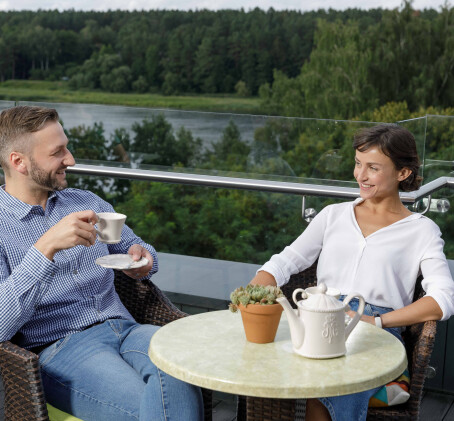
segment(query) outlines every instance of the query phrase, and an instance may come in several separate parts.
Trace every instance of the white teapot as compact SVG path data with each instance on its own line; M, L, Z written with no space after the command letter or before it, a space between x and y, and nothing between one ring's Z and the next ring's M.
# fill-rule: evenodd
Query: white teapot
M364 311L365 301L361 294L351 293L341 302L334 297L326 294L327 288L322 282L318 287L320 292L309 296L300 289L295 290L292 297L298 309L297 314L293 309L285 296L276 300L284 307L290 328L293 351L305 357L321 359L326 358L332 358L344 355L346 351L345 343L348 337L360 319ZM359 299L359 306L357 314L345 326L345 312L350 301L355 297ZM296 294L301 291L304 299L300 301L296 301Z

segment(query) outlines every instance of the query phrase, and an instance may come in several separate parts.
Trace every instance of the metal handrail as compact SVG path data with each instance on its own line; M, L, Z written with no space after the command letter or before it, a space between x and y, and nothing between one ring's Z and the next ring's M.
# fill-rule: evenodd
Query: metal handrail
M354 188L338 186L328 186L317 184L311 184L243 178L185 173L160 171L91 165L77 164L75 166L67 168L67 172L72 174L102 176L140 180L202 186L220 188L240 189L311 196L318 196L345 199L354 199L360 196L359 188ZM401 200L405 203L414 203L426 196L444 187L454 188L454 177L441 177L424 185L417 191L400 193Z

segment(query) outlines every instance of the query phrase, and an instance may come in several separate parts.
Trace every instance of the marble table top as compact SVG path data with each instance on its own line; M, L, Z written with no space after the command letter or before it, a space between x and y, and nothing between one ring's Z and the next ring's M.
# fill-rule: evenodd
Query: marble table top
M389 333L365 322L359 322L346 342L347 354L342 357L320 360L306 358L293 353L288 324L283 312L275 341L268 344L256 344L246 341L240 313L231 313L228 309L194 315L173 322L159 329L152 338L149 349L149 357L160 369L177 378L198 386L227 393L268 398L307 398L342 395L359 392L383 385L399 376L407 366L407 361L404 347L399 340Z

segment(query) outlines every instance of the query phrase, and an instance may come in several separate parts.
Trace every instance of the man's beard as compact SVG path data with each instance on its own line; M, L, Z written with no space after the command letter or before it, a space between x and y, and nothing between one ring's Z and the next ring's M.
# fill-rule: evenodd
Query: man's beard
M55 177L40 168L34 160L30 158L31 167L30 170L30 175L33 181L40 186L50 190L51 191L60 191L66 188L68 184L66 180L60 181Z

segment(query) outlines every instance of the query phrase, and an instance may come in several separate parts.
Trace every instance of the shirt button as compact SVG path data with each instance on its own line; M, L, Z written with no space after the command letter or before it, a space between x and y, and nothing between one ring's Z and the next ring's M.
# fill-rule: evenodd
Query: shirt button
M78 271L77 270L73 270L73 274L76 275L78 274Z

